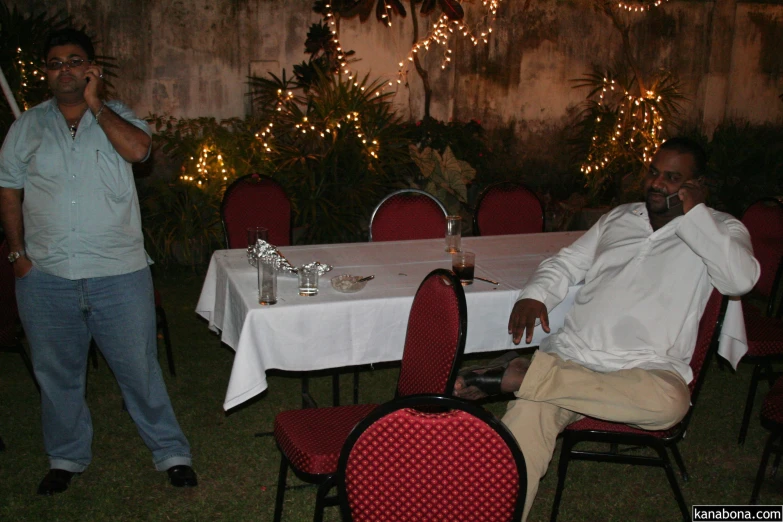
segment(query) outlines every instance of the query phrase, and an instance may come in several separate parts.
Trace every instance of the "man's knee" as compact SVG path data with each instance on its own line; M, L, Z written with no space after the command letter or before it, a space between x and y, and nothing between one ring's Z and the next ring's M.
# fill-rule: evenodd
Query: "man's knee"
M690 409L690 390L683 380L679 376L669 372L665 372L661 379L661 406L658 417L654 422L655 426L643 426L648 429L667 429L673 427L683 419Z

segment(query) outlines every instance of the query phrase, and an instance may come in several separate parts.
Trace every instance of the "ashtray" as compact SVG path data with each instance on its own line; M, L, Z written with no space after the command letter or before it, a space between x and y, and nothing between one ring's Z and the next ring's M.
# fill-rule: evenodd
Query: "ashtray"
M343 274L331 278L331 284L334 289L342 293L354 293L363 289L369 280L358 282L363 276L356 276L348 274Z

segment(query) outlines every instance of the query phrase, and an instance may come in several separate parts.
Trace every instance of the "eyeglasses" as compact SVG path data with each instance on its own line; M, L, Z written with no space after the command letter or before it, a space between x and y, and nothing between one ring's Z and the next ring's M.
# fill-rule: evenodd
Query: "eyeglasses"
M78 58L74 58L64 62L58 60L54 60L46 63L46 69L53 71L59 70L65 66L69 68L78 68L83 65L92 63L92 60L86 60Z

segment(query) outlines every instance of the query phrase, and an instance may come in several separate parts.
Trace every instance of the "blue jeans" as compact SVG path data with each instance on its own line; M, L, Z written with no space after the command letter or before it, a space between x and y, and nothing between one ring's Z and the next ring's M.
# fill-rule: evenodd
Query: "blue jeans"
M52 468L81 473L91 461L92 426L90 413L85 400L86 367L90 342L93 337L118 381L127 409L147 447L151 450L156 470L165 470L173 466L192 464L189 445L177 422L162 376L157 357L156 321L152 280L148 268L132 273L116 276L70 280L47 274L33 267L28 274L16 281L17 300L21 319L30 344L33 366L41 388L42 420L45 448Z

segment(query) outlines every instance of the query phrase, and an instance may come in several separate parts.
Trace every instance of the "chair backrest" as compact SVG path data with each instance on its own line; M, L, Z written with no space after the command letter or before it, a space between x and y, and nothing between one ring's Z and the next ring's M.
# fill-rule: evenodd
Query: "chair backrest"
M417 290L409 316L404 349L397 386L396 397L423 393L451 395L462 355L464 351L467 332L467 310L464 292L458 278L453 272L443 269L436 269L427 275Z
M15 277L12 263L6 262L10 251L7 241L3 238L0 244L0 345L10 345L15 343L17 333L18 329L19 319L15 293Z
M250 174L239 178L226 188L220 210L227 249L247 248L247 227L263 226L269 230L269 243L276 246L286 246L291 244L291 202L280 184L268 177L255 174Z
M344 520L358 522L384 520L399 522L426 520L430 522L477 521L516 521L521 519L526 493L526 467L523 455L514 437L500 421L477 405L451 397L425 396L410 396L381 405L356 426L343 447L336 477Z
M447 211L439 200L427 192L416 189L403 189L387 195L374 209L370 219L369 234L369 241L385 241L427 239L445 236L445 228Z
M500 182L488 186L478 198L473 223L474 235L480 236L510 234L539 233L544 231L544 213L542 203L533 192L522 184L513 182Z
M779 279L777 275L783 259L783 204L775 198L765 198L751 204L744 212L741 220L750 233L754 254L761 267L761 273L754 290L764 297L771 298L776 295L776 289Z
M717 290L713 289L704 311L700 319L696 343L690 364L693 375L693 379L689 385L691 392L691 402L694 406L703 383L707 368L712 356L717 350L720 337L720 333L725 313L728 303L728 298L724 296Z

